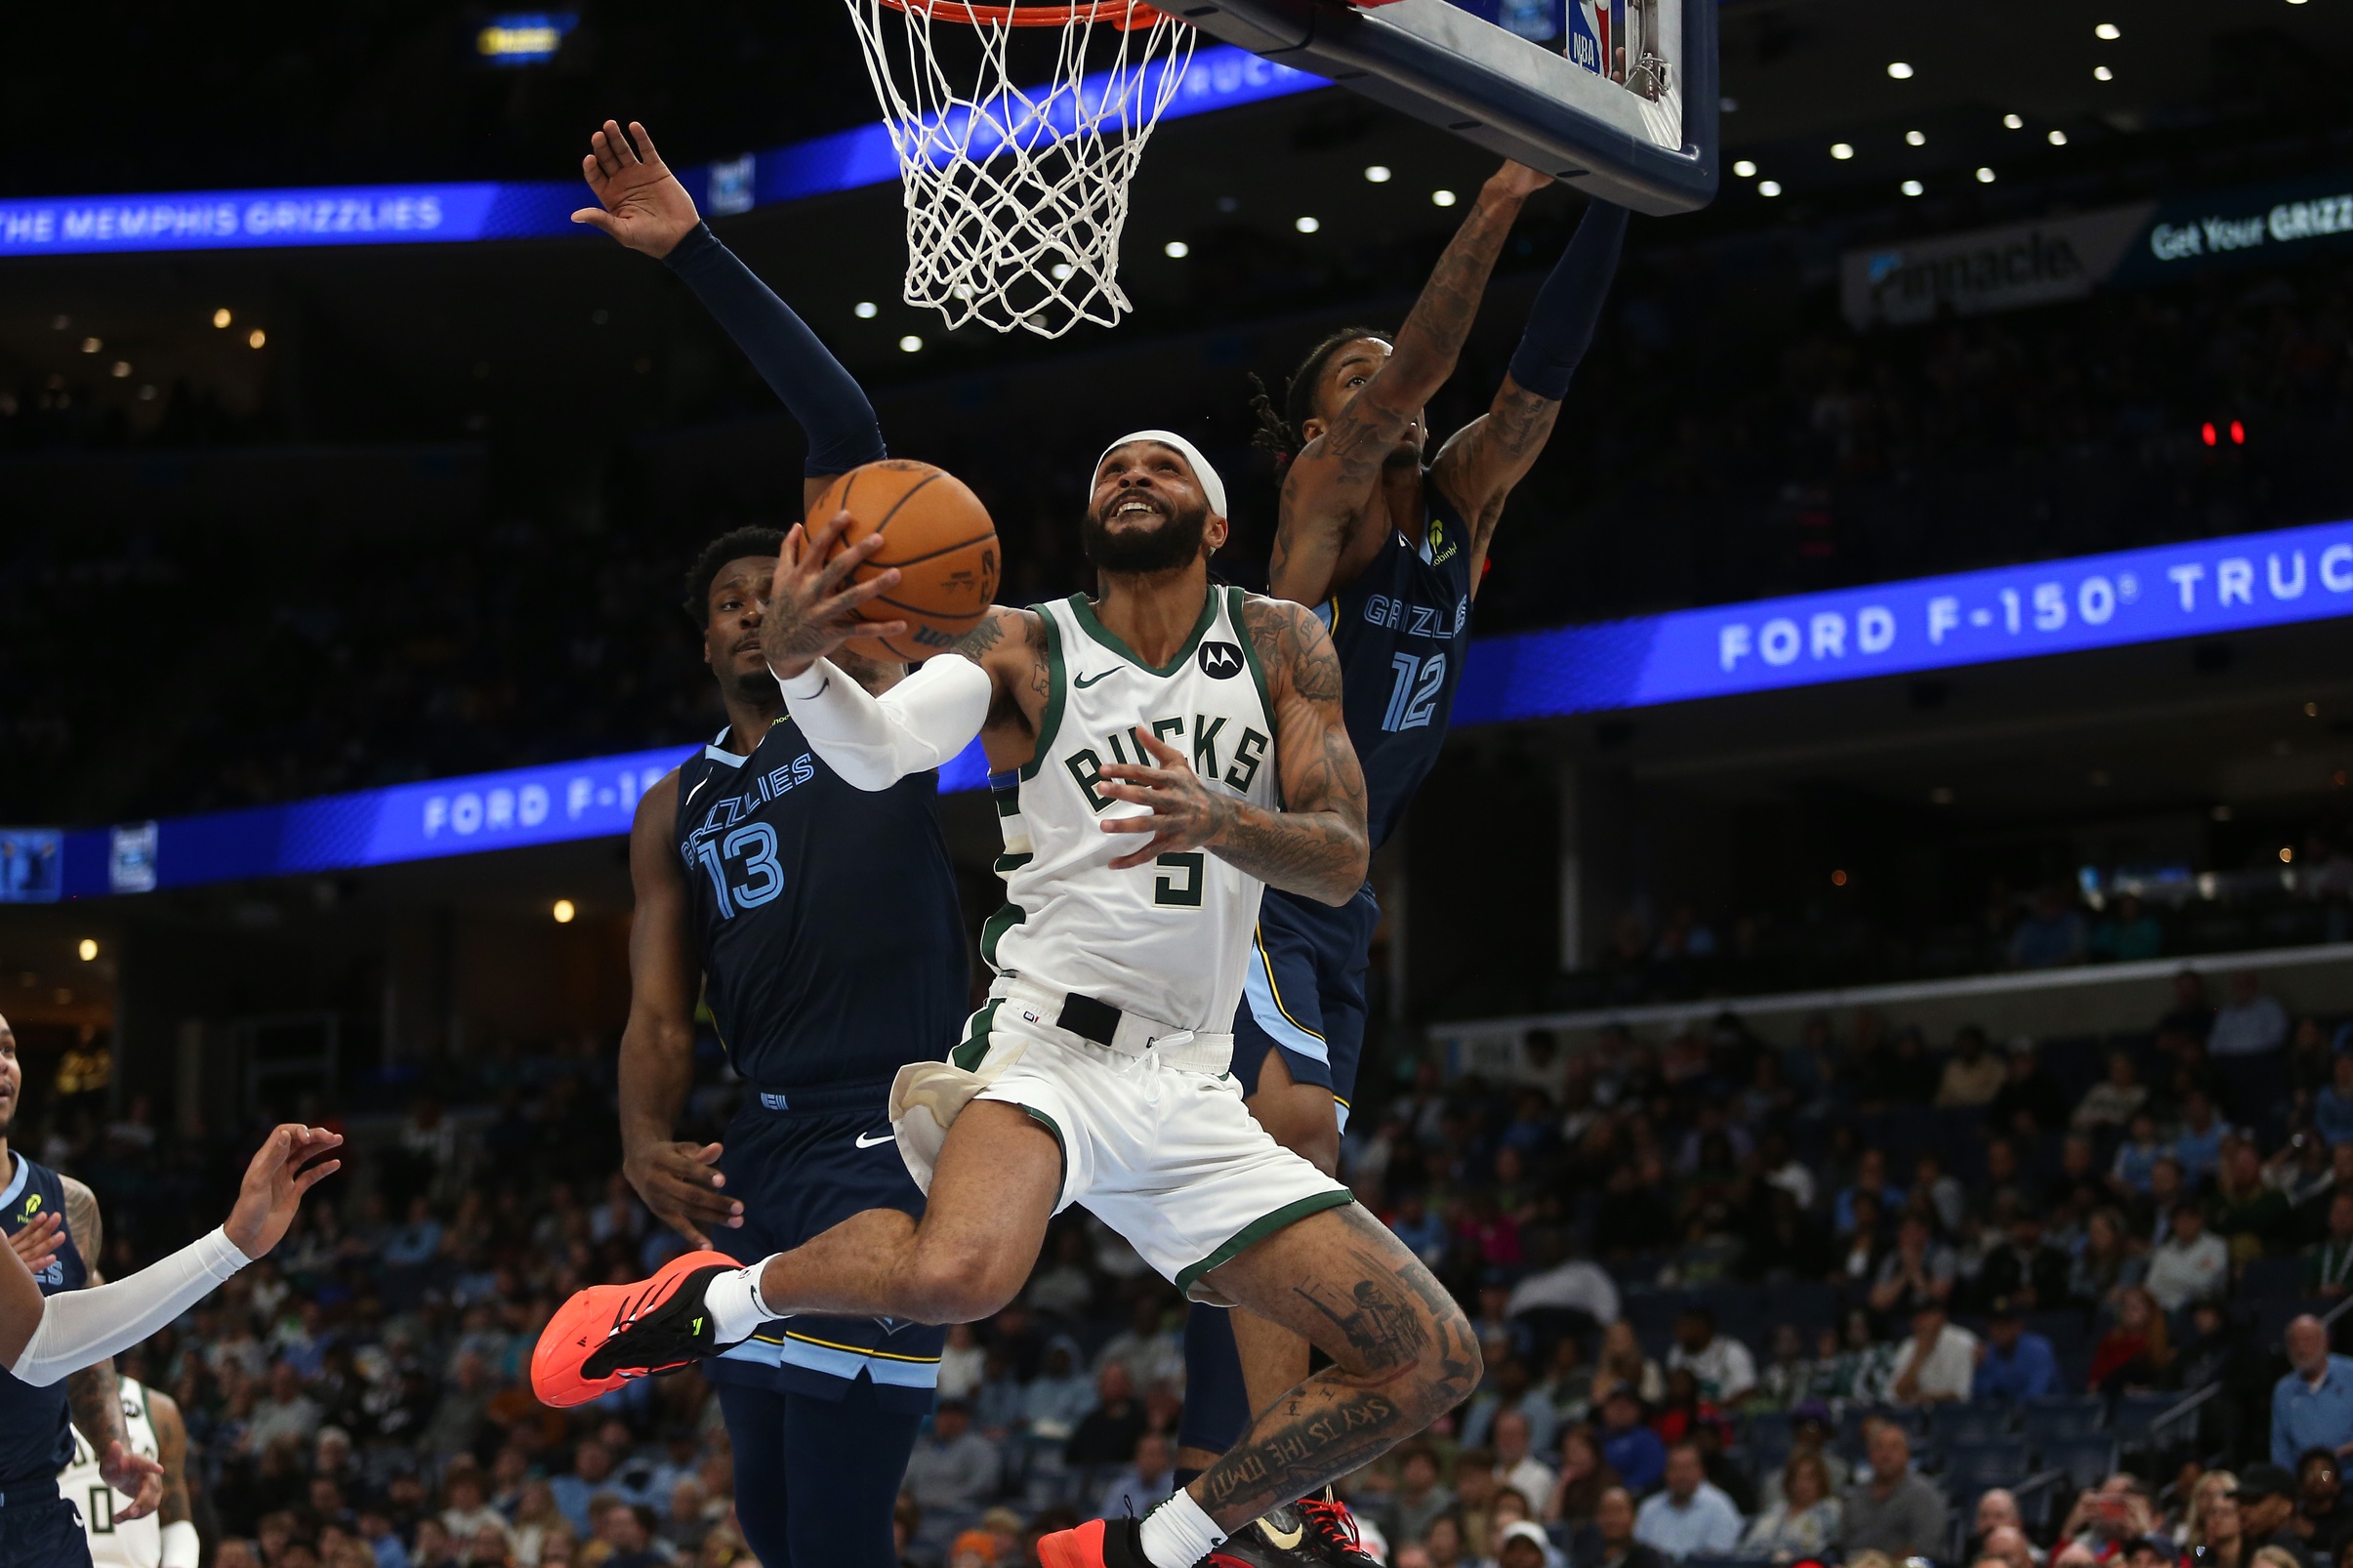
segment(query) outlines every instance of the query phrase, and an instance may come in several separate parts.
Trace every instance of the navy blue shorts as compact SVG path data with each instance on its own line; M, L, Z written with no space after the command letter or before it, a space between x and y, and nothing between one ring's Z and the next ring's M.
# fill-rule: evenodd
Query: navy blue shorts
M92 1560L79 1510L72 1502L61 1498L14 1506L0 1506L0 1568L87 1568Z
M801 1245L857 1213L884 1207L921 1216L926 1201L904 1166L888 1123L887 1079L776 1091L748 1087L744 1104L725 1134L720 1169L727 1177L725 1193L746 1205L741 1228L718 1227L711 1232L715 1249L747 1263ZM799 1316L764 1324L752 1339L702 1364L714 1381L840 1400L862 1373L872 1382L882 1409L922 1415L931 1408L946 1329L889 1319Z
M1280 1051L1293 1081L1327 1086L1334 1095L1340 1126L1343 1132L1362 1058L1367 1011L1366 983L1370 946L1381 915L1369 882L1344 905L1336 908L1271 889L1263 896L1241 1006L1236 1011L1233 1070L1247 1096L1257 1093L1260 1066L1269 1049Z

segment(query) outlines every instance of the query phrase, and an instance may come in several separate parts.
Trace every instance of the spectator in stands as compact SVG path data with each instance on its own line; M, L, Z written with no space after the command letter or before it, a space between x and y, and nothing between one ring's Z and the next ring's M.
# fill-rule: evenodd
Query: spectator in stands
M1635 1538L1636 1510L1629 1489L1615 1486L1602 1493L1595 1511L1592 1529L1581 1543L1573 1560L1574 1568L1666 1568L1666 1559L1654 1548Z
M1591 1403L1601 1406L1615 1387L1624 1382L1644 1405L1655 1404L1665 1397L1665 1377L1660 1365L1643 1351L1631 1324L1622 1319L1609 1325L1603 1333L1598 1360L1592 1382Z
M1643 1407L1631 1384L1622 1382L1612 1388L1602 1404L1601 1454L1627 1487L1637 1493L1646 1493L1658 1483L1665 1470L1665 1444L1643 1420Z
M2311 1560L2334 1568L2346 1545L2353 1542L2353 1509L2342 1501L2340 1460L2332 1451L2315 1448L2300 1455L2296 1470L2298 1493L2294 1529Z
M2202 1086L2194 1086L2183 1095L2181 1121L2172 1148L2173 1157L2182 1165L2184 1178L2192 1187L2213 1176L2219 1169L2224 1141L2234 1133L2232 1127L2217 1115L2211 1093Z
M1038 1375L1022 1389L1022 1418L1031 1435L1056 1441L1067 1440L1096 1405L1096 1384L1076 1367L1077 1353L1069 1340L1057 1337L1046 1349Z
M1852 1222L1841 1229L1830 1278L1832 1284L1866 1286L1875 1284L1894 1246L1883 1225L1881 1202L1870 1192L1855 1192L1848 1208Z
M1496 1568L1549 1568L1555 1554L1542 1527L1522 1518L1504 1525L1498 1532L1495 1560Z
M1983 1351L1972 1382L1972 1398L2013 1403L2061 1393L2055 1351L2046 1336L2026 1331L2018 1305L2010 1299L1998 1297L1992 1302Z
M1561 1445L1562 1465L1545 1514L1546 1520L1565 1523L1575 1529L1582 1529L1592 1521L1602 1493L1621 1484L1621 1479L1603 1458L1596 1438L1589 1428L1580 1425L1569 1428Z
M2002 1524L1984 1533L1982 1545L1982 1560L2007 1568L2040 1568L2043 1556L2022 1527L2011 1524Z
M2297 1491L2293 1470L2285 1465L2260 1463L2244 1466L2232 1495L2238 1505L2243 1537L2259 1551L2267 1547L2281 1547L2289 1554L2291 1568L2303 1568L2302 1544L2294 1530Z
M1952 1249L1935 1240L1928 1218L1910 1212L1899 1222L1895 1248L1885 1256L1873 1282L1869 1298L1872 1308L1882 1315L1902 1317L1925 1305L1944 1304L1953 1292L1958 1265Z
M1606 1327L1618 1320L1622 1304L1616 1284L1598 1264L1568 1255L1522 1277L1512 1290L1506 1308L1507 1315L1515 1318L1537 1309L1564 1309L1584 1313L1594 1325ZM1541 1262L1547 1253L1559 1247L1557 1238L1539 1242L1534 1249Z
M2126 1126L2148 1098L2148 1089L2139 1082L2136 1064L2130 1052L2120 1049L2109 1053L2105 1078L2085 1092L2069 1121L2078 1131Z
M2094 1211L2085 1222L2083 1243L2068 1265L2066 1297L2086 1307L2097 1308L2109 1303L2123 1288L2141 1283L2147 1264L2130 1244L2124 1216L2114 1209L2106 1208Z
M1532 1456L1532 1426L1527 1413L1515 1408L1503 1411L1495 1420L1493 1432L1494 1477L1500 1485L1512 1488L1529 1498L1549 1498L1555 1486L1555 1472Z
M1390 1227L1404 1244L1433 1269L1441 1268L1451 1246L1451 1236L1441 1218L1429 1213L1422 1195L1410 1190L1398 1201L1397 1210L1390 1219Z
M1455 1506L1454 1492L1440 1483L1441 1472L1436 1453L1425 1443L1418 1440L1400 1447L1396 1467L1398 1486L1391 1500L1382 1526L1390 1541L1399 1543L1420 1541L1427 1534L1431 1523Z
M2220 1294L2227 1284L2230 1260L2227 1244L2206 1229L2204 1210L2196 1201L2184 1198L2173 1207L2171 1232L2153 1250L2143 1284L2158 1305L2167 1313L2177 1312L2190 1301Z
M2109 1185L2119 1198L2127 1201L2149 1194L2155 1165L2167 1155L2167 1146L2160 1140L2155 1117L2144 1107L2129 1118L2127 1135L2119 1141L2111 1165Z
M2151 1166L2149 1194L2131 1204L2132 1232L2136 1249L2157 1247L2170 1236L2172 1215L2191 1188L2186 1170L2178 1158L2169 1153Z
M2242 970L2233 973L2230 980L2230 1002L2216 1011L2207 1042L2208 1054L2216 1057L2255 1054L2280 1050L2287 1042L2291 1023L2279 1000L2261 991L2259 977L2253 970Z
M1943 1068L1934 1103L1942 1107L1976 1107L1990 1104L2002 1089L2007 1077L2003 1060L1990 1052L1984 1030L1973 1024L1962 1027L1956 1036L1954 1052Z
M2083 1491L2057 1536L2072 1550L2087 1550L2094 1562L2105 1562L2122 1554L2127 1543L2147 1534L2154 1522L2150 1501L2142 1483L2131 1474L2120 1472L2109 1476L2100 1486ZM2054 1557L2054 1568L2066 1559L2063 1552Z
M1828 1406L1817 1400L1800 1406L1794 1414L1790 1456L1809 1455L1821 1461L1831 1496L1843 1496L1852 1477L1848 1465L1831 1446L1835 1427ZM1767 1508L1785 1501L1786 1468L1765 1473L1759 1488L1759 1503Z
M2271 1407L2270 1451L2273 1465L2284 1471L2297 1464L2304 1451L2317 1447L2338 1454L2353 1442L2353 1358L2331 1353L2327 1330L2317 1317L2307 1314L2294 1318L2288 1326L2283 1339L2291 1369L2274 1386Z
M2112 909L2093 928L2090 944L2092 958L2110 962L2142 962L2161 956L2164 941L2163 928L2156 917L2147 911L2135 893L2123 893Z
M2332 1300L2341 1299L2353 1290L2353 1189L2338 1188L2329 1200L2327 1233L2307 1250L2307 1290L2309 1295Z
M1869 1425L1867 1443L1871 1473L1841 1499L1839 1546L1851 1565L1859 1552L1879 1551L1898 1561L1915 1556L1934 1558L1948 1549L1946 1526L1948 1511L1944 1499L1929 1481L1912 1472L1909 1441L1901 1424L1881 1419Z
M2253 1554L2246 1536L2239 1506L2232 1493L2238 1481L2230 1471L2210 1471L2201 1479L2184 1531L2183 1542L2189 1549L2185 1561L2194 1568L2248 1568Z
M1818 1452L1793 1451L1781 1470L1781 1500L1758 1513L1740 1542L1740 1553L1783 1559L1820 1556L1833 1549L1839 1538L1840 1505L1832 1492L1831 1479Z
M2250 1138L2236 1135L2225 1147L2212 1207L2212 1229L2226 1239L2233 1261L2240 1262L2287 1249L2292 1238L2295 1217L2286 1195L2263 1180L2261 1156Z
M1864 1148L1857 1159L1853 1183L1839 1191L1834 1201L1833 1217L1835 1228L1843 1236L1857 1229L1855 1203L1858 1195L1871 1194L1880 1215L1890 1215L1901 1210L1906 1194L1887 1180L1884 1151L1875 1147Z
M1147 1388L1159 1382L1180 1383L1183 1377L1183 1351L1180 1338L1165 1322L1161 1298L1156 1293L1137 1298L1132 1308L1129 1326L1104 1343L1096 1352L1093 1366L1098 1374L1114 1361L1126 1366L1133 1388Z
M1756 1381L1754 1358L1748 1347L1738 1340L1718 1334L1713 1309L1704 1305L1689 1308L1678 1316L1674 1343L1668 1352L1667 1368L1690 1370L1702 1398L1721 1409L1732 1407L1748 1397Z
M2186 1041L2203 1045L2209 1038L2216 1012L2209 1000L2203 975L2197 970L2185 969L2176 973L2173 980L2173 1006L2159 1019L2156 1030L2159 1048L2169 1051L2177 1049L2176 1043Z
M1970 1400L1979 1350L1976 1336L1950 1322L1941 1303L1920 1306L1912 1315L1912 1335L1895 1350L1895 1376L1888 1391L1892 1402L1903 1405Z
M1694 1443L1681 1442L1667 1451L1663 1489L1645 1501L1636 1514L1635 1538L1675 1562L1694 1555L1717 1555L1731 1552L1740 1543L1743 1523L1738 1510L1723 1492L1706 1479L1703 1458Z
M1126 1463L1148 1424L1145 1409L1135 1396L1132 1380L1125 1362L1113 1361L1104 1365L1096 1378L1097 1403L1075 1427L1065 1448L1065 1462L1073 1465L1102 1465Z
M2009 954L2011 968L2024 970L2050 969L2084 963L2087 950L2087 936L2085 922L2072 897L2056 884L2041 891L2031 912L2020 924L2010 939Z
M2005 1081L1988 1106L1987 1126L2030 1137L2059 1129L2067 1119L2065 1092L2056 1079L2042 1067L2034 1041L2023 1034L2011 1040L2007 1049Z
M1104 1486L1094 1518L1141 1517L1172 1494L1175 1488L1172 1455L1166 1434L1148 1430L1137 1441L1133 1463L1112 1476Z
M2316 1094L2313 1104L2313 1128L2332 1146L2353 1142L2353 1052L2337 1052L2332 1056L2330 1080Z
M2146 1288L2128 1287L2118 1297L2116 1321L2096 1345L2088 1375L2088 1389L2112 1397L2129 1388L2159 1388L2172 1386L2175 1379L2167 1320Z
M2042 1217L2031 1210L2021 1210L2008 1220L2005 1243L1996 1249L1981 1262L1976 1281L1977 1300L2004 1298L2019 1311L2056 1310L2068 1301L2071 1259L2066 1253L2045 1243Z

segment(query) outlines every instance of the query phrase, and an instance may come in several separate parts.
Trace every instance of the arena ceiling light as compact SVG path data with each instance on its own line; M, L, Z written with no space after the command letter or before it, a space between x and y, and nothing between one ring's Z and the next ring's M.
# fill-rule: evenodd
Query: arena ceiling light
M1433 205L1442 208L1449 208L1457 204L1458 198L1456 192L1447 188L1440 188L1432 191L1430 199Z
M571 924L576 917L577 910L573 901L567 898L558 898L554 903L551 910L552 918L558 924Z
M2103 64L2094 67L2092 74L2096 80L2103 82L2114 80L2114 73L2110 67Z
M255 350L263 349L267 343L267 333L262 329L257 327L248 334L247 340L249 347Z
M1776 197L1781 194L1783 188L1779 182L1771 180L1764 180L1758 184L1757 188L1759 195L1766 197Z
M1915 69L1909 62L1898 61L1889 62L1885 68L1888 77L1898 80L1909 80L1915 75Z
M859 301L853 308L853 314L860 319L873 319L879 312L879 308L874 301Z
M1312 234L1320 230L1320 221L1312 215L1302 215L1295 220L1295 229L1303 234Z
M82 962L94 962L100 955L100 945L95 938L85 937L78 942L77 951Z
M2050 145L2057 146L2065 146L2068 143L2068 138L2065 131L2054 129L2047 134L2047 140Z
M1386 184L1392 179L1392 171L1387 165L1374 164L1365 168L1363 174L1366 181L1373 184Z
M909 334L901 337L898 341L898 347L902 352L913 353L921 351L924 346L924 341L919 335Z
M2002 123L2005 129L2014 130L2022 129L2025 123L2022 117L2014 112L2003 114Z
M1915 179L1902 182L1900 188L1904 195L1910 197L1917 197L1923 194L1924 186L1920 181Z
M1733 162L1732 171L1737 178L1754 178L1757 172L1757 165L1750 160L1743 159Z
M1843 161L1850 160L1855 154L1855 150L1851 144L1840 142L1833 144L1830 149L1830 154L1835 160Z
M1173 240L1164 245L1164 254L1171 259L1183 260L1189 255L1189 245L1181 240Z
M232 320L232 313L228 308L224 307L216 309L211 317L212 325L217 329L224 329L229 326Z
M1924 145L1926 139L1923 132L1917 130L1911 130L1906 133L1904 139L1907 144L1916 147Z
M95 354L103 351L103 339L94 336L85 338L80 345L80 351L86 354Z
M2094 29L2095 36L2102 41L2114 41L2121 38L2121 29L2112 22L2097 23Z
M1980 166L1975 172L1975 178L1979 184L1993 184L1997 178L1996 172L1990 167Z

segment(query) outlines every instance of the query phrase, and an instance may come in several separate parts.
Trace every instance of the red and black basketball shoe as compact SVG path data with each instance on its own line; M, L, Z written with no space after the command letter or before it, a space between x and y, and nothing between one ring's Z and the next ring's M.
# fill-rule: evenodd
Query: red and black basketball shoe
M1154 1568L1143 1552L1139 1541L1140 1519L1129 1518L1091 1521L1068 1530L1054 1532L1039 1539L1036 1549L1041 1568Z
M597 1286L578 1292L559 1308L540 1336L532 1357L532 1387L543 1403L559 1408L585 1403L633 1380L673 1371L722 1349L702 1302L712 1278L740 1266L734 1259L707 1250L675 1258L650 1279L632 1285Z

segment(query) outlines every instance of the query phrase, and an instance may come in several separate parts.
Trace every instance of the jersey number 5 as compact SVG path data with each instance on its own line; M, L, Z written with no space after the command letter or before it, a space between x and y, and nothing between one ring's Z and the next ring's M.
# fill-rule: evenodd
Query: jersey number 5
M1383 721L1382 729L1392 732L1426 726L1432 722L1436 702L1446 677L1447 657L1442 651L1423 659L1408 653L1398 653L1391 657L1396 679Z
M1198 908L1202 906L1206 855L1204 851L1163 853L1154 864L1165 871L1182 873L1181 881L1170 875L1156 875L1154 879L1154 904L1164 906Z
M756 908L774 900L782 891L784 880L777 855L778 842L771 825L756 822L737 827L717 841L706 839L697 845L697 859L711 880L722 919L730 918L737 910Z

